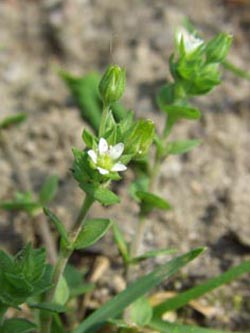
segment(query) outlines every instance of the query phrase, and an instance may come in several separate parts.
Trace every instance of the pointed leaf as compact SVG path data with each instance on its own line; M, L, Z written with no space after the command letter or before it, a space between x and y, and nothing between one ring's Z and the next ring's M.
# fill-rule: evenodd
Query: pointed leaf
M97 328L103 325L106 321L116 317L121 314L123 310L137 299L141 297L162 282L162 281L176 273L179 269L187 264L201 254L204 250L203 248L199 248L191 251L181 256L177 257L165 264L159 267L149 274L138 279L134 282L129 285L126 289L107 302L80 324L72 333L78 333L95 332Z
M115 204L120 202L120 199L116 194L109 190L105 188L100 187L96 189L93 194L94 198L102 204L106 206Z
M37 327L35 324L25 319L18 318L14 318L12 319L8 319L4 321L3 327L0 327L1 333L24 333L33 332Z
M198 109L182 105L165 105L164 108L162 108L165 112L174 116L177 118L181 119L196 120L200 118L201 117L201 113Z
M51 211L46 207L44 207L44 212L45 214L50 220L54 225L59 234L66 243L69 243L68 236L67 232L62 221Z
M0 129L5 129L12 126L20 123L26 120L27 116L25 113L17 113L17 114L9 116L0 121Z
M46 302L42 303L38 303L36 304L30 303L28 303L29 307L32 308L43 310L50 311L48 312L63 313L67 311L67 309L63 306L58 304Z
M43 206L45 205L53 199L58 189L58 177L55 175L51 175L53 176L49 176L45 181L40 191L39 196L39 200Z
M159 249L161 250L157 250L149 251L141 255L131 259L130 263L135 264L136 264L147 259L164 255L167 255L176 253L176 250L174 249Z
M195 139L192 140L176 141L169 142L167 146L167 154L177 155L178 154L183 154L188 152L201 143L201 140Z
M138 191L137 190L136 195L139 199L141 203L140 204L142 212L142 213L146 214L148 213L155 208L163 210L169 210L171 209L171 205L164 199L152 193L144 191Z
M97 242L101 237L103 237L110 227L112 223L112 221L108 219L93 219L91 220L87 220L83 228L79 234L73 246L76 249L82 249L90 246Z
M60 76L64 81L68 88L76 104L80 110L83 119L97 132L98 130L101 118L101 106L102 104L99 95L98 91L98 87L100 76L96 73L90 73L87 75L80 77L78 77L64 71L60 71Z

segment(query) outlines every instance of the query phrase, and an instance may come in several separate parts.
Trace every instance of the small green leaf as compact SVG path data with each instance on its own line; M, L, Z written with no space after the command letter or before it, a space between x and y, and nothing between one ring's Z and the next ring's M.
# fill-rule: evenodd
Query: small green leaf
M9 319L5 320L3 325L4 326L0 327L1 333L24 333L33 332L37 327L35 324L25 319L19 318L12 318L14 319Z
M0 121L0 129L5 129L12 126L12 125L16 125L26 120L27 116L25 113L17 113L17 114L9 116Z
M70 294L70 293L66 279L62 276L61 277L57 286L56 289L53 301L53 303L63 306L65 305L69 298Z
M87 220L83 228L79 234L73 246L76 249L82 249L90 246L97 242L101 237L103 237L110 227L112 223L112 221L108 219L93 219L91 220Z
M156 208L159 209L163 210L167 210L171 209L171 205L164 199L161 198L156 195L149 192L139 191L138 192L137 190L136 195L139 199L141 203L140 202L141 209L143 214L146 214Z
M173 275L181 268L187 264L201 254L204 250L203 248L199 248L191 251L181 256L177 257L165 264L157 268L152 272L145 276L141 277L132 283L123 291L107 302L96 311L93 313L78 326L72 333L84 333L89 332L93 333L108 320L116 318L125 308L131 304L136 300L144 295L159 284L165 279Z
M99 187L94 191L93 195L96 200L102 204L106 206L115 204L120 202L120 198L114 193L106 188L100 187Z
M33 304L28 302L29 307L32 308L43 310L50 311L48 312L63 313L67 311L67 309L63 306L58 304L46 302L42 303Z
M95 288L95 284L93 283L83 283L83 284L76 287L74 287L71 289L70 290L70 298L74 298L90 292L94 290Z
M176 117L177 118L181 119L196 120L200 118L201 117L201 113L198 109L182 105L166 105L161 109L167 113L172 115Z
M82 134L82 138L84 142L88 148L93 148L96 144L96 137L86 129L84 129Z
M201 140L195 139L192 140L176 141L169 142L167 146L167 154L172 154L174 155L187 153L188 152L201 143Z
M63 223L55 214L46 207L43 208L45 214L50 220L54 225L59 234L66 243L69 243L68 236L67 232Z
M49 203L54 197L58 189L58 177L54 175L50 176L49 176L45 181L40 191L39 196L39 200L43 206Z
M123 235L123 234L120 229L116 223L113 223L112 227L113 231L114 239L118 249L123 258L123 259L126 263L129 259L129 256L128 245Z
M40 207L40 204L39 204L35 202L24 202L6 201L2 201L4 202L0 202L0 208L4 210L10 211L21 210L28 211L36 209Z
M30 214L33 214L36 210L40 210L41 206L39 202L34 201L32 197L32 193L28 192L20 193L22 192L16 192L15 194L15 198L11 201L4 201L0 202L0 209L3 209L9 211L17 211L22 210L20 211L25 211Z
M153 313L152 308L147 298L145 297L140 297L142 298L138 298L130 307L130 316L132 321L137 325L141 327L146 326L151 320Z
M95 131L97 133L99 126L101 118L101 102L98 91L98 87L100 76L96 73L90 73L82 77L78 77L64 71L60 71L59 73L69 90L76 104L80 110L82 117Z

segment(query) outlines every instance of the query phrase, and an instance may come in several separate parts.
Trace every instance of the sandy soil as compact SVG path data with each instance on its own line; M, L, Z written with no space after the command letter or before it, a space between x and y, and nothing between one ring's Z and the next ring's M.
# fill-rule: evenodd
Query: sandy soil
M234 36L234 43L228 59L247 70L249 61L249 35L250 7L247 1L172 0L142 1L80 0L30 1L6 0L0 2L0 96L1 100L0 117L20 111L28 112L28 121L19 127L8 132L8 138L20 164L26 173L30 175L34 190L38 189L48 174L55 173L60 176L60 190L53 205L54 209L68 226L80 204L82 196L70 174L72 159L71 146L81 147L81 132L84 125L76 108L71 102L67 91L57 74L57 69L61 68L82 75L92 70L102 70L112 61L126 67L128 76L126 93L123 101L126 106L135 110L138 116L150 117L160 126L161 119L154 102L154 93L169 74L167 60L173 46L173 33L187 15L204 37L208 38L221 31L231 32ZM196 105L205 111L199 123L180 123L173 134L173 138L199 137L204 141L202 145L184 157L172 157L162 167L159 181L158 192L169 200L175 208L171 213L154 213L145 238L144 249L171 247L184 251L196 246L208 246L207 253L184 271L190 284L215 275L250 257L250 185L250 161L249 148L250 144L249 83L223 70L223 84L208 96L195 100ZM203 301L217 309L213 319L204 317L198 319L204 324L229 329L246 331L250 326L250 294L248 276L209 296ZM125 196L124 203L109 210L97 206L92 216L109 215L119 222L129 238L133 231L136 208L121 186L118 191ZM0 219L2 245L13 251L21 245L20 231L28 224L24 216L15 217L2 213ZM11 198L16 188L15 175L6 156L0 150L1 199ZM92 250L107 256L114 266L118 254L110 245L112 240L110 235ZM107 271L107 278L99 283L103 291L112 288L108 280L111 273ZM175 286L182 288L187 284L181 275ZM235 305L241 296L240 307ZM112 39L112 53L109 45Z

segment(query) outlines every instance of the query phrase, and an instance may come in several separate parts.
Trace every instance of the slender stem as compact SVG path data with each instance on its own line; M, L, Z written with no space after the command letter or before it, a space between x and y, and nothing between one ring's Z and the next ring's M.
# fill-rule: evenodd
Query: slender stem
M54 271L52 280L53 288L49 292L46 297L46 302L53 302L58 284L63 274L68 261L73 251L69 245L69 248L61 248L59 256ZM78 216L73 227L72 236L70 242L72 246L82 229L85 220L89 210L94 201L93 197L86 195ZM40 333L50 333L51 331L52 315L47 312L41 312L40 323L40 328L41 326Z
M146 219L145 221L145 216L140 215L137 223L135 232L131 243L130 252L130 258L133 258L137 256L139 251L139 248L142 243L143 238L145 229L145 225Z
M130 258L136 257L138 254L141 245L143 241L143 239L147 225L147 216L143 214L143 216L140 211L138 220L136 225L136 229L130 246ZM149 176L149 180L148 191L153 192L154 192L156 187L160 168L162 160L161 155L160 157L156 150L154 157L153 165L149 168L148 174ZM127 283L128 281L129 283L132 278L133 272L133 270L130 264L128 262L128 265L125 270L126 274L125 272ZM166 129L163 134L162 135L162 139L167 139L166 133ZM169 126L167 124L169 119L166 119L166 128Z

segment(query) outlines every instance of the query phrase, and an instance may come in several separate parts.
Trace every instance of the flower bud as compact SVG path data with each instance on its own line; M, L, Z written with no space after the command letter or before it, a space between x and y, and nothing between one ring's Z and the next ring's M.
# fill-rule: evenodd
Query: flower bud
M122 96L124 92L125 88L126 78L125 69L121 68L117 65L110 65L102 77L100 82L99 85L99 91L102 99L105 105L109 105L119 100Z
M207 44L206 49L207 62L212 63L218 63L223 61L227 55L231 45L232 41L232 35L231 35L224 33L220 33L209 41Z

